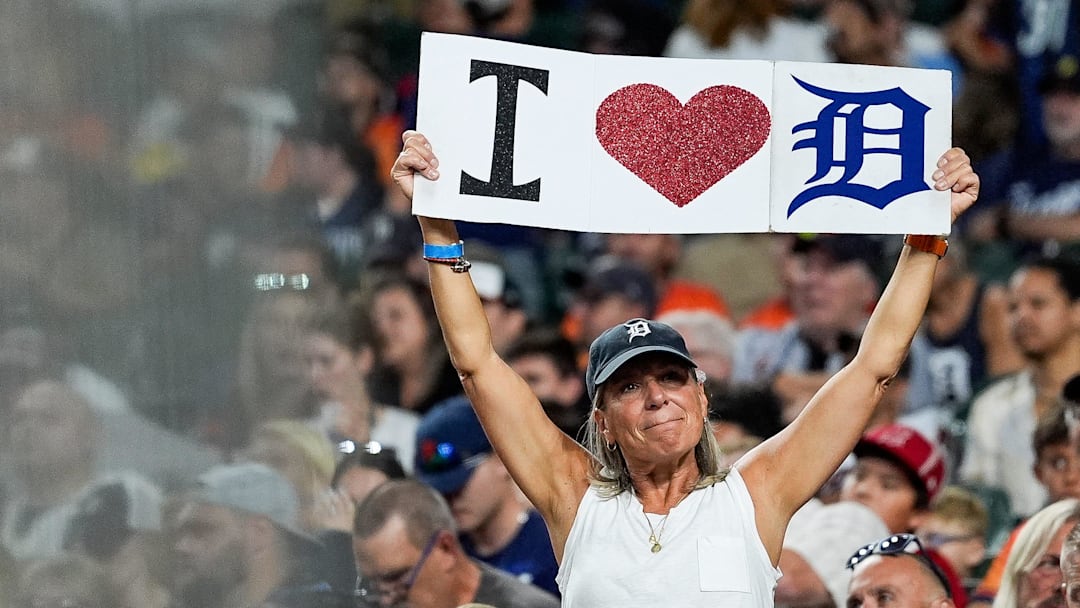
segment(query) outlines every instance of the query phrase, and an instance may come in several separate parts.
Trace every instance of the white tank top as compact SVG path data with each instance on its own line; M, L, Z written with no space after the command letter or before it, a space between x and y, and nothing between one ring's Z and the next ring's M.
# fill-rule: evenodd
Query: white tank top
M752 500L741 477L734 468L724 481L693 492L671 511L659 539L663 549L656 553L651 553L650 530L641 504L629 491L609 499L601 498L591 486L584 495L567 540L557 579L563 597L562 608L648 607L665 606L685 608L722 606L771 608L774 604L774 590L781 573L772 563L757 533ZM653 527L660 533L660 522L654 514Z

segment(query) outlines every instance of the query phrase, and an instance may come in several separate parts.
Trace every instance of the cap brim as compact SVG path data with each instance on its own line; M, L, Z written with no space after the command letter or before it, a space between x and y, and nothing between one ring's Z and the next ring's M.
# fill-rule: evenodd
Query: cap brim
M460 466L455 469L438 473L424 473L417 470L417 476L419 480L435 489L442 494L452 494L461 490L471 477L475 469L464 466Z
M875 456L879 457L884 455L890 460L899 461L899 458L888 449L874 442L861 437L851 451L856 457L869 456ZM905 468L908 468L905 463Z
M900 468L907 477L910 483L916 488L921 488L926 491L925 483L921 478L916 470L898 454L889 448L876 442L864 439L860 439L851 452L858 458L864 457L873 457L882 459L892 463Z
M648 345L627 350L611 360L601 369L597 372L593 381L594 387L598 387L623 365L631 359L643 354L654 352L660 352L672 354L692 366L697 367L696 363L686 355L673 348L659 345Z

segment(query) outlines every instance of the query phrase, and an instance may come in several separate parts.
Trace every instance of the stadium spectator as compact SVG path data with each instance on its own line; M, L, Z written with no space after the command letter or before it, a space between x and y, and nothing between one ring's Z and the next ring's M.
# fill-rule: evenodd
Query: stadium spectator
M495 454L468 400L463 395L439 404L424 417L417 433L416 473L420 480L439 491L446 500L455 520L461 546L467 555L554 594L559 594L555 579L558 569L545 523L539 514L527 504L499 457Z
M0 543L15 558L20 560L55 557L63 549L64 534L83 495L97 478L97 460L100 449L100 425L87 401L65 384L51 380L42 380L29 385L12 405L4 445L5 459L11 470L12 491L0 511Z
M200 477L197 487L183 497L174 522L175 530L173 588L177 599L185 606L218 606L239 608L244 606L269 605L293 608L324 606L332 596L329 585L303 567L319 544L301 528L299 505L293 488L284 477L262 464L248 463L216 467Z
M926 547L935 551L944 558L963 583L967 593L972 593L977 579L973 578L976 567L983 563L987 553L986 537L989 525L989 513L977 495L958 486L946 486L930 508L930 512L917 528L917 534Z
M557 608L560 600L534 586L520 581L466 555L459 544L454 520L446 503L436 491L416 481L391 481L379 487L359 506L354 533L354 549L359 570L362 595L379 606L391 606L403 601L416 608L452 608L472 602L507 608Z
M375 365L369 378L369 385L374 401L394 405L422 414L438 402L462 392L461 383L442 342L428 286L419 280L400 277L387 277L373 287L370 296L370 313L374 331Z
M374 334L363 298L356 294L350 296L344 305L329 304L312 311L312 317L305 323L304 352L307 373L313 390L320 401L319 410L314 424L336 445L348 440L353 446L374 442L381 446L390 447L410 456L407 465L411 471L411 456L415 449L415 432L419 419L414 413L373 401L367 378L374 364Z
M1013 512L1019 516L1027 516L1039 509L1046 500L1046 492L1032 474L1035 456L1030 447L1036 421L1056 403L1067 379L1080 372L1080 325L1076 322L1080 309L1080 265L1063 258L1037 260L1027 263L1013 274L1009 287L1011 333L1028 363L1022 371L993 383L975 398L968 419L968 433L959 477L962 481L1000 487L1008 494Z
M506 353L507 362L529 385L531 390L536 394L549 418L566 434L580 440L580 432L591 410L591 406L577 363L577 355L573 344L553 329L539 329L524 334Z

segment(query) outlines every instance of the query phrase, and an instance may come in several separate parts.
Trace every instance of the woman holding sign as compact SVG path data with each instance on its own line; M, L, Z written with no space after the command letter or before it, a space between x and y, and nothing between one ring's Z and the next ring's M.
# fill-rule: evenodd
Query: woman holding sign
M451 358L497 454L546 521L560 567L558 579L565 606L772 606L783 536L790 517L818 489L853 448L880 397L899 368L924 311L938 259L946 252L944 238L908 237L895 271L869 322L856 358L828 381L789 427L743 456L727 472L719 467L720 453L708 425L703 379L679 334L664 324L637 318L607 330L591 345L586 383L594 408L587 426L587 450L556 429L529 388L495 352L480 300L465 273L468 268L452 221L420 217L434 300ZM980 182L963 150L951 149L942 156L932 177L938 190L950 190L953 221L975 202ZM425 136L411 130L403 135L405 146L391 173L406 196L411 198L415 175L438 179L438 162Z

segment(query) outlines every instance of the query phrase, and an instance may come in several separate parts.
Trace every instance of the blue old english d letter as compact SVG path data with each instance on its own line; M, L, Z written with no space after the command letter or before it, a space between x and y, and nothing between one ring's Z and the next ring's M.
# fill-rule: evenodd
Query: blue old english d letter
M795 143L792 150L811 149L816 150L816 173L804 183L821 182L835 166L843 169L842 175L834 182L817 184L802 191L791 202L787 211L788 218L800 207L816 199L827 196L838 196L857 200L882 210L900 197L931 188L922 177L924 169L925 117L930 108L898 87L886 90L867 92L848 92L825 89L793 77L804 90L830 101L820 112L815 120L796 125L791 132L811 131L811 135ZM899 159L899 177L879 188L852 181L863 167L865 157L872 154L896 155ZM900 126L893 128L871 128L864 123L866 111L873 106L893 106L901 112ZM866 135L896 135L899 141L896 147L866 146ZM837 155L833 129L839 120L843 137L842 152Z

